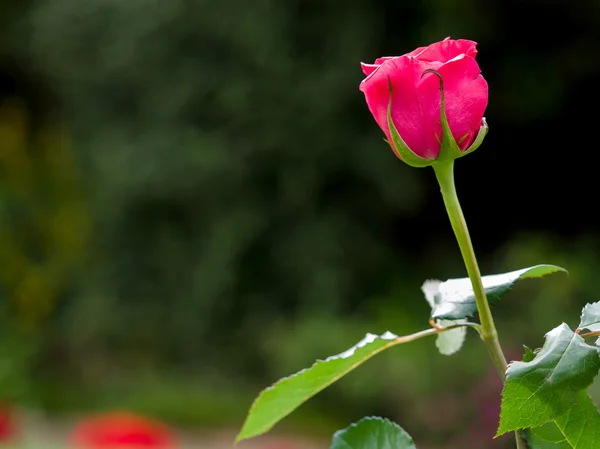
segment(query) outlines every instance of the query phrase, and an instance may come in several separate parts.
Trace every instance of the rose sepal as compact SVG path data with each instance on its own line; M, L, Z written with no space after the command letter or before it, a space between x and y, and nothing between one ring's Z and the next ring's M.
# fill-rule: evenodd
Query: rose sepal
M460 158L476 150L482 143L489 129L485 118L482 119L482 125L474 141L465 151L461 151L450 129L445 110L445 99L443 78L440 73L432 69L428 69L423 72L422 76L430 73L436 75L440 81L440 120L442 128L442 138L440 144L440 153L434 162L442 163ZM461 140L467 137L465 135Z
M391 114L392 106L392 84L388 77L389 90L390 92L390 99L388 104L387 119L391 141L393 142L388 142L400 159L408 165L414 167L421 168L429 166L434 162L434 160L426 159L421 157L412 151L403 140L393 122Z
M475 151L481 144L486 136L488 132L489 128L485 119L483 116L482 121L482 125L475 140L473 142L459 157L462 157Z

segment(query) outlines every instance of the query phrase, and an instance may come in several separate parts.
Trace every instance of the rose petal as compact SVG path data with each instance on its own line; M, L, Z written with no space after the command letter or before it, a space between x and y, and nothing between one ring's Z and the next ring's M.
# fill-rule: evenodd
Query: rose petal
M420 61L436 61L444 63L462 54L475 58L477 51L476 47L477 43L473 41L460 39L458 40L452 40L447 38L443 41L435 43L430 45L416 56Z
M389 60L394 59L400 57L398 56L390 56L388 57L381 57L376 59L374 63L374 64L379 65L380 65Z
M377 64L368 64L360 62L362 63L360 63L363 73L367 76L368 76L380 66Z
M363 73L367 76L369 75L380 66L380 65L389 60L397 58L399 56L392 56L390 57L383 57L377 58L373 64L369 64L363 63L361 61L361 67L363 71Z
M420 63L414 58L405 56L387 60L360 84L360 90L364 92L367 104L376 121L391 142L387 118L387 112L389 101L389 90L388 77L391 81L393 87L392 110L392 118L400 135L409 148L416 154L424 158L435 159L439 151L439 144L432 146L427 143L427 132L428 128L426 122L423 118L416 87L422 72Z
M464 151L469 147L479 131L488 100L488 87L487 83L480 73L480 69L476 61L471 56L462 55L437 68L444 81L445 108L451 132L457 142L465 136L458 146ZM426 74L422 79L417 88L421 102L425 123L429 123L434 128L429 130L430 134L441 136L440 109L440 81L434 74Z
M418 47L418 48L409 53L406 54L406 56L411 56L416 57L428 47Z

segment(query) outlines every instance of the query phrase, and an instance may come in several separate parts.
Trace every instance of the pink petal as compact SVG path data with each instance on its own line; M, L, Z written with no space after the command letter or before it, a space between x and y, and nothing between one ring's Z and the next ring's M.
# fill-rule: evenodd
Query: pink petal
M374 63L374 64L379 65L380 65L389 60L390 60L400 57L398 56L390 56L388 57L381 57L376 59Z
M415 57L426 49L428 47L418 47L417 49L413 50L413 51L406 54L406 56L411 56Z
M360 63L363 73L367 76L368 76L380 66L376 64L368 64L360 62L362 63Z
M465 136L468 136L458 145L463 151L468 148L475 138L481 126L488 99L488 87L487 83L480 73L480 68L474 59L469 56L462 55L439 67L438 71L444 80L445 104L446 114L452 134L457 142ZM429 134L441 136L440 111L440 83L438 77L433 74L426 74L419 83L418 90L425 122L430 124ZM432 145L431 139L428 145Z
M388 77L391 81L393 87L392 110L392 119L400 135L409 148L416 154L424 158L435 159L439 151L439 145L434 141L433 145L428 142L428 130L431 128L423 118L417 90L417 85L422 72L422 66L416 59L406 56L386 60L377 70L371 73L360 85L360 90L364 92L368 106L376 121L391 142L387 118L387 112L389 100L389 90Z
M397 56L393 56L391 57L383 57L377 58L373 64L369 64L363 63L361 61L361 67L363 71L363 73L367 76L371 74L378 67L385 62L389 60L397 58Z
M453 40L448 38L443 41L432 44L415 56L421 61L433 61L446 62L462 54L475 58L477 51L476 47L477 43L473 41L460 39L458 40Z

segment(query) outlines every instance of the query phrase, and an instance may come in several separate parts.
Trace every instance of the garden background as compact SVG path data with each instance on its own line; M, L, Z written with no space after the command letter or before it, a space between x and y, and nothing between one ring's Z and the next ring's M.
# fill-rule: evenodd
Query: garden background
M486 117L491 129L481 149L457 163L457 185L483 272L490 275L546 262L565 266L571 273L521 284L495 310L500 337L511 360L519 358L524 344L539 348L544 333L564 321L575 327L582 305L599 300L600 238L597 219L598 195L600 72L600 3L593 0L424 0L419 2L402 0L195 0L4 0L0 5L0 397L44 421L54 422L97 411L127 408L204 435L236 433L255 394L277 379L350 347L368 332L407 334L427 326L429 309L419 288L425 279L466 276L431 170L410 168L394 158L357 89L363 77L359 65L383 55L398 55L448 36L478 41L478 60L491 89ZM461 352L451 357L438 356L433 340L423 340L388 351L318 396L275 429L280 433L323 438L365 415L384 415L403 425L423 448L501 447L512 438L489 441L496 429L500 386L484 348L472 334ZM600 401L600 384L591 393Z

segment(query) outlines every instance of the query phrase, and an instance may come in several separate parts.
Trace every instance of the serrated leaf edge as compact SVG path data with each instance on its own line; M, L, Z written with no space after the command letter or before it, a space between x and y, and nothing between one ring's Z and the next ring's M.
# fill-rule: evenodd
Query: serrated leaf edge
M267 432L276 424L295 410L295 408L281 417L270 425L262 432L246 437L241 437L249 417L254 412L258 402L264 393L275 388L280 384L296 377L308 371L321 364L330 362L337 359L350 357L354 354L356 350L365 347L378 339L389 340L388 344L381 347L371 353L347 369L341 372L328 383L324 384L321 388L315 390L314 393L306 397L302 404L323 390L360 365L384 350L394 346L399 341L400 337L388 331L379 336L375 334L367 333L365 337L356 344L346 351L333 356L330 356L325 359L319 359L309 367L303 369L289 376L283 377L270 386L262 390L254 400L246 416L246 419L238 435L236 436L235 443Z
M563 327L574 333L560 358L562 361L562 357L566 354L573 343L578 337L582 340L584 344L588 344L581 338L581 336L572 330L567 324L563 322L560 326L547 332L544 336L546 339L550 333L560 327ZM500 422L499 427L494 439L509 432L518 430L522 430L530 426L503 429L501 430L501 419ZM516 363L532 363L535 359L529 362L515 361L509 363L506 371L507 375L510 367ZM572 410L572 406L562 414L546 422L554 421L560 417ZM537 392L542 387L543 383L535 390L537 391L532 392L529 398L533 397ZM545 376L544 382L551 377L554 371L553 371ZM502 394L502 402L504 397L504 387L501 396ZM502 418L502 409L501 411L500 418ZM594 347L590 345L586 345L592 348ZM545 423L543 423L535 426L536 427ZM600 351L599 356L600 358ZM506 388L506 382L505 385Z
M492 287L485 286L485 279L496 276L501 276L513 273L520 273L514 279L506 284L507 291L500 297L496 300L498 301L504 297L512 288L517 281L524 279L535 279L544 277L547 275L562 272L569 273L566 269L557 265L549 264L539 264L530 267L505 273L499 273L491 275L487 275L483 276L484 288L487 294ZM454 279L448 279L442 282L435 279L429 279L425 281L421 288L426 297L427 302L439 306L435 302L430 291L426 293L424 289L426 284L430 287L434 285L438 282L437 287L447 282L452 281L466 281L470 278L456 278ZM455 320L472 317L477 312L476 309L471 313L467 315L459 317L433 314L434 310L433 306L431 317L437 319ZM531 275L531 272L543 267L550 268L552 269L539 275Z
M587 303L582 309L580 317L580 322L578 327L577 330L579 330L587 328L591 325L598 324L600 324L600 321L596 321L591 323L583 323L583 320L584 314L587 308L595 305L600 304L600 302L596 302L592 303Z
M333 435L332 441L341 435L348 432L352 429L357 427L364 422L376 421L386 423L384 424L389 424L393 427L401 431L407 435L414 447L414 441L412 437L403 427L387 418L376 416L367 416L352 424L343 429L336 431Z
M339 430L334 433L333 438L334 438L339 434L344 433L348 431L353 428L357 427L364 422L371 421L382 421L388 424L391 424L400 428L402 427L387 418L371 415L373 416L367 416L362 418L358 421L349 425L345 428Z

